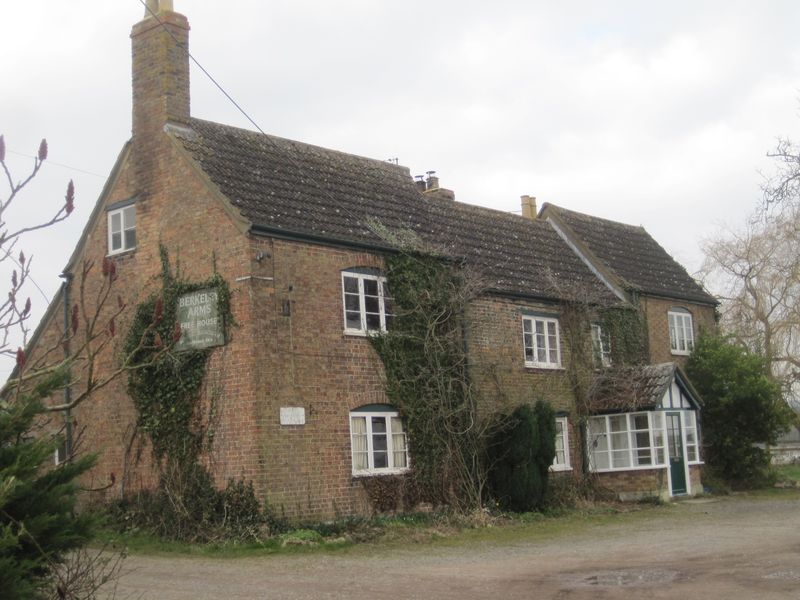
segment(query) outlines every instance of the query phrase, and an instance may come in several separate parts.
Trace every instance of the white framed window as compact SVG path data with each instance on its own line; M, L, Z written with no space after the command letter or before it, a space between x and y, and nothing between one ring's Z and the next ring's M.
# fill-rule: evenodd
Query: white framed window
M670 339L670 346L672 354L681 355L689 355L692 351L694 347L694 341L692 315L687 310L680 308L673 308L668 311L668 320Z
M666 465L664 422L663 412L638 412L591 417L588 422L588 445L590 466L593 471L609 471L660 467Z
M555 449L555 455L551 470L558 471L571 470L569 447L569 442L568 421L566 417L558 417L555 422L556 426Z
M682 411L683 415L683 425L685 441L686 457L689 464L701 464L699 451L698 432L696 418L696 412L692 410Z
M375 273L370 272L344 271L342 275L342 286L345 332L349 334L363 335L369 332L386 331L391 321L392 315L392 302L388 292L386 278Z
M601 325L597 323L591 323L591 339L595 366L599 368L601 367L606 368L610 367L612 363L611 358L610 339L607 331L604 331Z
M540 316L523 316L523 339L525 366L541 368L561 368L559 324L557 318Z
M136 246L136 222L135 205L132 204L108 211L108 254L111 255L133 250Z
M403 423L398 413L391 407L379 407L379 406L353 410L350 414L350 421L352 460L352 471L354 475L366 475L400 473L407 470L409 465L408 445Z

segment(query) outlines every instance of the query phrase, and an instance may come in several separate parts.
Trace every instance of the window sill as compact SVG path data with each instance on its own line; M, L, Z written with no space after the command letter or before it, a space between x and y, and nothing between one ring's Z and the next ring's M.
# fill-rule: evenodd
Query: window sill
M411 470L408 468L402 468L400 469L385 469L369 471L361 471L352 473L352 477L357 479L369 477L383 476L398 475L407 473Z
M590 469L590 472L597 473L611 473L631 471L658 470L662 470L667 469L667 465L658 464L656 465L650 465L627 467L619 468L597 469Z
M135 246L134 248L107 254L106 257L110 259L122 258L134 255L136 251Z
M561 364L553 365L555 364L533 363L525 362L525 369L545 370L552 371L564 370L564 368Z
M563 466L552 466L549 468L550 472L569 472L573 470L571 466L567 465Z
M671 349L671 354L677 356L687 356L691 355L691 351L680 351Z
M386 333L386 330L374 330L368 331L360 330L346 329L343 331L343 335L351 337L360 337L367 338Z

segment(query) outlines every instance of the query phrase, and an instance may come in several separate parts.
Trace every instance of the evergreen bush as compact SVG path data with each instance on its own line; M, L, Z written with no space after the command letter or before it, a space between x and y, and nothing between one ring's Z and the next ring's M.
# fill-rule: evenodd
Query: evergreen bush
M540 400L534 407L523 405L518 407L509 415L503 418L507 422L491 439L487 449L489 469L489 487L494 498L503 509L518 512L526 512L539 509L543 506L547 490L549 469L555 456L555 443L556 429L554 412L548 404Z

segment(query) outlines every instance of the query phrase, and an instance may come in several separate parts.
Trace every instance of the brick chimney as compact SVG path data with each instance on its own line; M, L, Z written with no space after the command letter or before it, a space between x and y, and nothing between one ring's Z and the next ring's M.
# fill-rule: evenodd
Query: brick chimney
M132 70L133 98L132 131L134 144L139 137L152 135L161 131L167 122L187 123L190 115L189 65L188 44L189 25L185 16L174 12L172 0L147 0L147 9L143 20L134 25L131 33L132 45Z
M441 188L439 184L439 177L435 176L435 171L429 171L427 174L427 178L425 182L425 187L422 193L427 197L453 201L455 198L455 193L451 190L445 188Z
M521 195L521 202L522 216L527 219L534 220L537 218L537 211L536 198L528 195Z

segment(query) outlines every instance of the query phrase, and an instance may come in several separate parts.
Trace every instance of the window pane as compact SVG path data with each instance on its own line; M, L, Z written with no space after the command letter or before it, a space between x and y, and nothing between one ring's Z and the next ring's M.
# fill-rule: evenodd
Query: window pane
M527 333L528 332L532 332L532 324L531 320L527 319L523 319L523 331Z
M648 418L646 413L639 413L633 415L634 429L640 430L644 429L644 430L648 429Z
M537 362L538 362L543 364L547 362L547 352L542 340L537 340Z
M609 418L611 432L627 431L627 419L625 415L617 415Z
M119 212L111 213L111 219L110 217L111 225L111 232L120 232L122 228L121 223L121 215Z
M365 470L369 468L368 459L368 447L366 427L366 419L363 417L351 417L351 425L353 452L353 467L354 471Z
M388 468L388 441L386 433L386 418L382 417L372 417L371 421L372 427L372 435L373 465L375 469Z
M626 468L631 466L630 461L630 453L626 450L614 450L611 452L612 456L612 466L615 468Z
M135 229L129 229L125 231L125 249L131 249L136 247L136 238Z
M351 311L360 311L360 305L359 296L357 295L345 294L345 306L346 310Z
M131 206L123 209L123 219L125 228L131 228L135 227L136 223L135 214L135 206Z
M352 312L348 311L346 314L346 327L349 329L356 329L360 330L362 328L360 314L359 312Z
M380 314L366 314L366 322L367 330L372 331L379 330L381 326L380 319Z
M122 247L122 238L121 233L113 233L111 237L111 250L120 250Z
M378 296L378 281L373 279L364 279L364 291L365 295Z
M610 437L611 443L611 448L614 450L626 450L629 446L629 438L627 432L620 433L612 433Z
M372 296L365 296L365 311L368 313L379 313L379 298Z
M403 468L407 466L407 453L405 433L403 431L401 419L392 416L391 421L392 438L393 454L393 468Z
M358 284L358 279L351 277L344 277L343 282L344 280L344 288L345 292L357 294L359 293Z
M648 431L643 431L635 433L635 440L637 448L650 448L650 436Z

